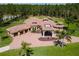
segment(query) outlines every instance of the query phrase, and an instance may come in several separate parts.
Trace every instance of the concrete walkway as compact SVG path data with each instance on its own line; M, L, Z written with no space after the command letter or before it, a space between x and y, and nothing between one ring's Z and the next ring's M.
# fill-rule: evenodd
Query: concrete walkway
M1 48L0 49L0 53L3 52L4 52L10 49L10 46L6 46Z

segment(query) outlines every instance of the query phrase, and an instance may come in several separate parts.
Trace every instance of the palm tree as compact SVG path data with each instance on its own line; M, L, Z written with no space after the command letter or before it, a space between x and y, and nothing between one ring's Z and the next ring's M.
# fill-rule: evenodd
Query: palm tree
M71 38L72 39L70 35L68 35L68 33L64 31L60 32L57 31L56 34L58 38L58 42L59 41L61 42L59 44L62 48L65 44L64 43L64 38L69 42L71 42ZM61 40L62 41L60 41L60 40Z
M72 31L71 34L69 34L69 29L67 28L62 28L64 29L63 33L64 31L64 38L69 42L71 42L71 38L72 39L70 35L74 32L75 31L70 30Z
M66 34L65 39L68 40L66 41L71 43L72 41L70 40L72 40L71 36L67 35Z
M64 41L63 43L64 39L64 32L62 31L63 32L56 31L56 35L58 38L57 42L56 40L56 45L60 45L62 48L64 45ZM61 40L61 41L60 42L60 40Z
M70 35L65 31L62 31L61 35L63 39L64 38L69 42L71 42L71 38L72 39Z
M20 45L22 45L21 49L19 53L19 55L24 56L29 56L34 53L31 51L34 51L30 48L29 47L30 44L26 43L27 42L22 42L22 44Z

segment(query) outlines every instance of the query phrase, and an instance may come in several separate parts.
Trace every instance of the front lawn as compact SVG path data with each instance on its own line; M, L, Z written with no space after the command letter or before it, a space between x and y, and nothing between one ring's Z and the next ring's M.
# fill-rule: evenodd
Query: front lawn
M70 44L69 44L63 48L59 47L51 46L40 47L32 48L33 50L33 54L34 52L33 56L79 56L79 43L72 43ZM19 54L20 49L14 49L16 50L11 50L1 53L0 54L1 55L2 55L5 56L3 55L8 56L18 56Z
M69 29L75 30L74 31L72 35L74 36L78 36L79 38L79 28L75 25L77 24L70 24L69 27Z
M42 56L79 56L79 43L72 43L74 44L69 44L63 48L59 47L51 46L44 47L34 48L34 53L35 51L34 55L40 56L44 55Z

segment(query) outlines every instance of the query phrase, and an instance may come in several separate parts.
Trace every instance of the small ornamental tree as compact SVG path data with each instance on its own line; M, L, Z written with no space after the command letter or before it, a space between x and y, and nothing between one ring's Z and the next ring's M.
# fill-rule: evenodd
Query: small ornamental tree
M32 50L33 51L30 47L29 49L29 45L31 45L25 42L22 42L22 44L20 45L22 45L21 49L19 53L19 55L24 56L29 56L33 54Z

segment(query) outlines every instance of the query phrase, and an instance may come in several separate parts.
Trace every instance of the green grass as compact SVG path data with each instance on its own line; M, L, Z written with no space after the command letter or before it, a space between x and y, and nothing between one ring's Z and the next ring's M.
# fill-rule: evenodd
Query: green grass
M70 23L68 29L73 30L75 31L71 34L71 35L79 37L79 28L75 25L77 24L74 24Z
M34 16L40 19L47 18L47 16Z
M59 47L52 46L44 47L34 48L34 53L35 51L34 55L43 56L41 55L46 56L79 56L79 43L74 43L76 44L72 44L66 45L68 46L63 48Z
M65 19L61 18L52 17L52 20L60 24L64 24L64 20Z
M75 30L74 33L71 34L71 35L79 37L79 29L76 25L75 23L69 23L69 25L68 29L73 30ZM61 18L52 17L52 20L60 24L64 24L66 26L68 25L65 23L65 19Z
M34 52L33 56L79 56L79 43L71 43L73 44L69 44L63 48L59 47L51 46L40 47L32 48L33 50L33 54ZM14 49L16 50L11 50L1 53L0 54L2 56L18 56L19 54L20 49Z
M15 50L11 50L1 53L0 52L0 56L19 56L19 53L20 49L13 49Z
M6 46L7 45L11 43L12 41L11 37L6 37L8 38L1 39L0 42L0 47Z

